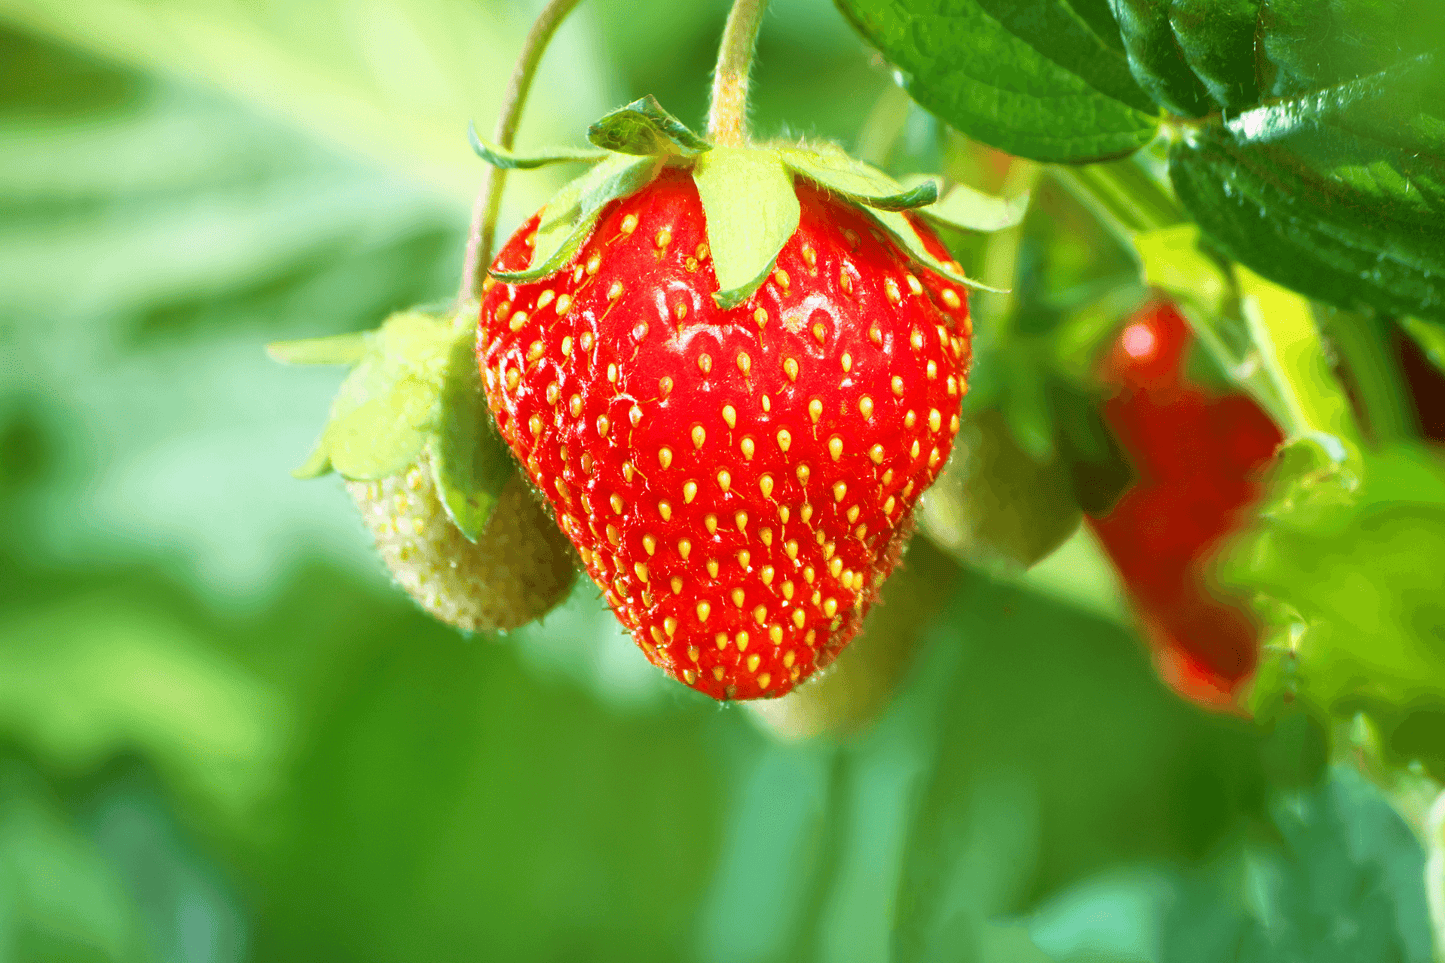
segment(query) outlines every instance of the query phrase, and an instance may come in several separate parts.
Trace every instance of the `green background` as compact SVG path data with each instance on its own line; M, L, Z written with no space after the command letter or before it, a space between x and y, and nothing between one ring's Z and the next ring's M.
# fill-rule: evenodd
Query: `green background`
M464 638L433 623L388 584L339 482L288 477L310 448L339 373L275 366L264 342L357 330L455 289L468 210L483 170L466 145L466 121L488 130L532 5L431 0L311 0L279 5L217 0L0 2L0 855L0 961L888 960L1429 960L1421 847L1369 784L1346 770L1302 782L1297 743L1182 704L1157 681L1098 553L1077 538L1024 580L956 566L920 542L915 569L948 568L927 619L902 619L915 650L882 717L849 736L787 741L747 709L718 706L662 679L618 629L589 585L541 624L502 638ZM597 0L564 27L545 63L518 145L572 142L605 110L650 92L685 121L699 125L725 3ZM824 0L781 0L763 28L753 122L760 134L818 134L851 143L890 76ZM512 176L504 227L541 204L559 181L544 172ZM936 128L918 111L899 115L903 144L926 154ZM1067 264L1088 242L1059 238L1056 259Z

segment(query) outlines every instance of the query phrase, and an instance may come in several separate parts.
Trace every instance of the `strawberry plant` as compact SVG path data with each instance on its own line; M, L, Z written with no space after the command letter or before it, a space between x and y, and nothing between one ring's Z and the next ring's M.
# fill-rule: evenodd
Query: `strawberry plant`
M1445 8L1436 0L765 0L538 0L529 28L518 5L318 0L286 5L110 0L0 2L0 193L4 207L0 402L0 786L0 959L497 959L1145 961L1440 960L1445 923L1445 457L1440 446L1445 347Z

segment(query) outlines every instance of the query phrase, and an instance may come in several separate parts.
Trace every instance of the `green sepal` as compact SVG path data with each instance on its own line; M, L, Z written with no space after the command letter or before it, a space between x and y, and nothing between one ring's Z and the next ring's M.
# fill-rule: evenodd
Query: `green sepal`
M266 350L274 360L287 364L310 365L353 365L360 361L368 347L369 336L367 332L353 332L339 335L316 338L274 342L267 345Z
M304 478L317 477L333 470L351 480L377 480L408 470L425 452L430 455L438 494L455 526L473 541L484 526L498 495L516 469L487 412L474 357L475 333L469 322L474 304L460 314L437 316L413 309L390 316L376 331L361 334L364 350L333 401L328 421L310 458L292 474Z
M510 283L530 282L551 275L568 263L586 241L603 207L612 201L631 195L651 181L660 165L660 158L613 154L564 187L544 209L540 218L529 269L513 272L491 272L497 279Z
M486 404L475 355L475 339L469 328L466 336L456 338L451 347L441 388L441 407L434 434L428 442L428 451L438 496L455 526L472 542L480 535L503 488L516 469Z
M780 251L798 227L801 212L792 176L776 151L768 149L718 146L697 158L693 174L704 212L709 246L712 252L719 291L713 295L716 305L725 310L735 307L753 295L771 270Z
M779 156L789 169L854 204L879 210L898 211L919 208L937 201L939 195L937 181L929 177L910 189L877 169L851 157L834 145L825 143L814 147L783 147L778 149Z
M912 258L934 272L966 287L998 294L1008 294L1010 290L995 287L965 276L962 272L939 260L928 252L914 225L905 213L865 208L866 213L890 234Z
M917 213L938 224L961 230L989 232L1005 229L1020 224L1028 209L1030 195L1026 192L1012 198L1004 198L984 193L966 185L958 184L936 202L918 209Z
M777 149L777 154L788 168L857 205L887 231L912 258L937 273L967 287L1003 294L1008 292L966 277L960 271L940 261L928 252L914 225L902 210L889 204L909 193L896 181L879 170L849 156L836 145L825 143L806 147L783 147ZM927 207L919 207L915 213L923 213Z
M510 170L517 169L533 169L558 163L588 163L600 161L607 157L607 152L603 151L564 147L550 148L538 153L527 155L520 155L501 147L482 140L476 131L474 124L469 123L468 130L469 141L475 153L493 167Z
M672 155L691 157L713 148L710 144L663 108L654 97L650 95L607 114L588 128L588 140L598 147L618 153L649 156Z

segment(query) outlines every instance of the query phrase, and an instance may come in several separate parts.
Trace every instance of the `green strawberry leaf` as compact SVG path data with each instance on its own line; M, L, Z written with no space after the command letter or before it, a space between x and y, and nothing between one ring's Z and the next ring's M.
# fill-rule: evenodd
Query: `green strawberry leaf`
M1271 4L1268 17L1250 12L1259 3L1233 0L1220 18L1193 2L1188 16L1168 21L1212 98L1228 110L1185 129L1170 151L1169 171L1180 200L1222 252L1279 283L1344 309L1369 308L1445 321L1445 231L1438 214L1445 190L1445 8L1433 0L1393 0L1389 3Z
M585 242L603 208L610 202L630 195L645 186L655 175L660 161L656 158L613 154L564 187L544 208L538 225L530 267L525 271L491 273L500 280L516 283L536 280L553 274L570 261Z
M589 163L603 160L608 156L606 151L600 151L566 147L550 148L538 153L521 155L483 140L477 132L473 123L468 124L468 138L475 153L493 167L510 170L519 169L534 169L553 164L577 162Z
M1224 586L1255 595L1273 631L1250 697L1258 712L1292 699L1344 718L1364 709L1382 728L1387 750L1397 762L1422 761L1437 778L1445 772L1445 743L1434 737L1445 714L1445 600L1440 591L1440 573L1445 570L1445 464L1423 447L1397 446L1362 454L1329 436L1296 440L1281 449L1259 520L1220 558L1216 574Z
M693 174L705 216L708 241L713 256L719 291L713 295L717 305L725 310L743 303L756 291L771 270L782 247L797 229L801 213L791 173L773 150L719 146L697 158Z
M1172 113L1188 117L1202 117L1213 108L1204 85L1192 71L1170 23L1171 8L1176 5L1166 0L1112 0L1112 6L1134 78L1153 100Z
M916 204L930 204L937 198L937 184L930 179L931 197L924 185L909 191L880 171L849 156L835 145L825 143L806 148L785 147L777 149L777 155L788 168L857 204L895 239L910 256L933 271L967 287L999 293L1004 291L967 277L955 265L945 264L928 252L913 223L903 211Z
M627 154L649 156L672 155L691 157L712 149L712 145L663 108L654 97L649 95L608 114L589 127L588 140L604 150Z
M316 451L325 451L330 466L347 478L365 480L384 478L403 470L416 461L435 423L440 374L439 357L444 357L450 331L426 315L409 312L393 315L370 338L369 349L341 385ZM320 463L315 454L306 466Z
M1306 784L1270 791L1266 813L1251 821L1253 830L1210 856L1185 865L1145 864L1085 881L1056 896L1030 916L1029 935L1057 959L1077 963L1135 963L1146 960L1162 963L1284 963L1432 963L1431 917L1424 880L1432 870L1420 840L1383 792L1352 767L1336 764Z
M961 230L991 232L1014 226L1021 222L1028 209L1029 194L1025 192L1015 197L1007 198L990 195L963 184L957 184L938 201L919 208L916 212L933 222Z
M1027 4L1002 0L836 0L838 7L862 35L898 68L900 82L917 102L969 136L1016 155L1052 162L1084 162L1130 153L1152 140L1158 126L1158 111L1131 74L1116 26L1101 4L1070 3L1065 0L1036 0Z

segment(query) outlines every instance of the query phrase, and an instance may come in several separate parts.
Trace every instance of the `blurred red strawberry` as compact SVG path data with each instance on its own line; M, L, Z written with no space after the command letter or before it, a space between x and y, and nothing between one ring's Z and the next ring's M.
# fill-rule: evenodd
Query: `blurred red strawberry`
M1133 463L1137 477L1111 511L1088 520L1122 576L1164 678L1180 693L1198 702L1222 707L1232 704L1235 691L1254 669L1258 653L1258 629L1240 601L1224 598L1207 578L1208 563L1226 538L1246 522L1249 508L1262 494L1261 476L1283 436L1259 405L1241 393L1217 393L1188 377L1187 362L1193 339L1184 319L1170 303L1148 304L1124 327L1103 363L1102 378L1114 392L1104 406L1104 419Z

